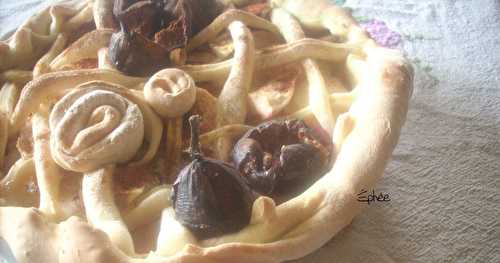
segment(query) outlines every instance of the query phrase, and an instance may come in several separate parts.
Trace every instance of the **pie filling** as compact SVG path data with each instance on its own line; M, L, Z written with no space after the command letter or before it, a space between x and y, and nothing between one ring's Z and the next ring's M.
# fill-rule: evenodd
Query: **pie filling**
M365 71L364 52L343 27L329 28L329 32L306 20L290 1L260 1L235 8L215 0L205 1L178 0L137 1L115 0L112 14L113 32L100 29L82 35L80 39L52 56L57 65L48 63L46 70L35 70L35 79L25 85L7 81L0 92L1 109L7 120L0 122L4 134L1 159L0 206L37 207L50 222L60 222L75 215L85 219L94 227L106 233L114 245L130 256L156 250L158 255L172 255L185 243L211 244L215 238L238 233L258 219L253 211L258 207L276 207L299 195L331 169L349 128L341 129L336 133L338 116L348 111L362 87L353 70ZM254 242L267 242L283 234L275 232ZM85 53L89 47L96 52L80 57L68 54ZM165 237L165 228L178 235ZM331 37L334 29L340 33Z

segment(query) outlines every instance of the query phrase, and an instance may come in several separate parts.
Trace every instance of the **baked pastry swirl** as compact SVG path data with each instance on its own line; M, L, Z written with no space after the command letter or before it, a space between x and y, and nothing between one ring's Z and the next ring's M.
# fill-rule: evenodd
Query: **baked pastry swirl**
M51 112L49 121L51 130L51 153L56 163L65 169L78 172L92 171L108 164L125 162L131 159L142 144L144 133L144 123L142 114L138 106L116 93L100 89L96 86L75 90L67 94L57 102Z
M360 189L371 189L382 175L404 123L413 86L413 68L400 52L379 46L356 22L347 11L326 1L274 0L266 4L269 20L264 12L254 14L234 9L226 11L191 39L179 54L185 53L186 61L206 59L209 63L177 65L145 77L132 77L119 72L109 61L108 46L114 24L111 1L97 0L74 7L52 6L52 14L35 16L20 28L13 39L0 43L1 72L0 80L4 83L0 95L0 131L0 235L8 244L18 262L280 262L301 257L317 249L348 224L365 206L355 198ZM287 69L291 64L295 67L296 78L285 82L293 84L293 98L285 98L279 103L260 104L271 119L290 118L302 119L332 145L330 165L324 174L308 188L289 199L281 200L258 194L252 205L248 224L239 230L204 239L199 238L177 219L170 199L172 182L183 163L181 151L186 150L185 119L194 113L202 116L200 143L206 155L227 161L236 141L257 124L251 117L256 108L248 94L265 85L267 93L282 92L274 87L283 87L281 80L272 78L274 72ZM30 29L33 33L30 52L19 51ZM59 25L69 23L46 32L34 26L38 23ZM276 37L280 44L263 45L260 35ZM221 38L230 52L211 52L210 48L220 51L215 37ZM320 39L309 38L313 31L328 37ZM70 38L68 31L80 31ZM337 42L328 39L333 34ZM230 34L221 34L226 28Z

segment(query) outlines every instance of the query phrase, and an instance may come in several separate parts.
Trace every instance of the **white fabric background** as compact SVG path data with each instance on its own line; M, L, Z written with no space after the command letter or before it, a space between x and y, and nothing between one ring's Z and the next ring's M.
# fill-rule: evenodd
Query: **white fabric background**
M346 5L353 8L356 15L383 20L393 29L405 35L402 47L415 62L416 74L416 83L407 122L396 150L383 179L375 190L390 194L391 202L372 204L344 230L318 251L294 263L373 262L500 262L500 0L410 0L406 1L386 0L348 0ZM13 29L42 6L51 3L37 0L0 0L0 36Z

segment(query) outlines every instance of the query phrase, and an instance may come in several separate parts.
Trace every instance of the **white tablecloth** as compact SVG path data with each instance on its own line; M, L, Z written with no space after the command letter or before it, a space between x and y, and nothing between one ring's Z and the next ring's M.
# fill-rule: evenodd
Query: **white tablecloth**
M402 47L414 62L416 70L416 83L407 121L398 146L382 180L374 190L390 194L391 202L373 203L345 229L318 251L294 263L369 262L500 262L500 30L500 1L496 0L410 0L406 1L372 0L348 0L345 5L353 8L355 15L366 19L374 18L384 21L394 30L403 35ZM34 0L0 0L0 36L19 25L23 20L39 8L50 3Z

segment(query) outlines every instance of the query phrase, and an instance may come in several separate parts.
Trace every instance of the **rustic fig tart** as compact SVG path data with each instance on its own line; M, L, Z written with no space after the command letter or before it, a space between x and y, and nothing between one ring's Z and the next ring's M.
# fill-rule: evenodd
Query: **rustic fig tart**
M299 258L319 248L353 219L366 204L357 201L357 194L363 189L371 189L380 178L396 144L406 115L413 84L413 68L400 52L379 46L356 22L348 11L325 0L95 0L91 1L63 1L34 15L0 46L0 241L6 243L15 262L98 262L279 262Z

